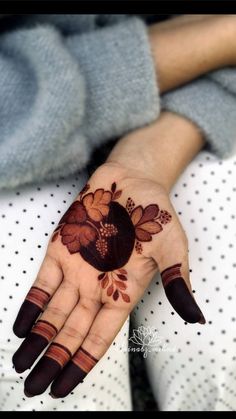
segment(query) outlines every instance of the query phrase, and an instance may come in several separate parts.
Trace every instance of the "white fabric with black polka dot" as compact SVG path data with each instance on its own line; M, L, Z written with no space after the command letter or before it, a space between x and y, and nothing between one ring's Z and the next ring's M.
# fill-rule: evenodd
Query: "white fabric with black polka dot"
M196 299L207 320L205 325L185 323L173 310L166 298L158 274L132 314L136 328L141 326L150 327L158 336L163 350L150 349L145 360L150 381L160 410L214 411L225 410L236 410L236 315L235 311L236 289L236 259L235 255L236 237L236 155L224 161L205 151L198 155L181 176L171 193L172 202L178 214L189 239L190 276ZM0 410L104 410L132 410L128 363L128 319L108 351L85 380L66 399L54 400L48 394L28 399L23 394L23 380L27 374L18 375L12 367L11 358L21 341L13 335L12 324L22 301L36 275L45 253L48 239L54 227L86 181L88 176L83 172L76 176L53 183L24 187L14 191L0 193L0 284L1 288L0 313Z

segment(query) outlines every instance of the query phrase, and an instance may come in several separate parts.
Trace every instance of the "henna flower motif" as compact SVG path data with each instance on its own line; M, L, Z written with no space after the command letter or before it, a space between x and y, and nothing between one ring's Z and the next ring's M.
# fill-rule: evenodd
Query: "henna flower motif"
M83 204L86 210L88 215L93 221L97 222L101 221L104 217L108 215L109 211L109 204L112 198L112 193L109 191L105 191L101 188L102 189L97 189L94 193L90 192L91 193L86 194L82 200L82 204Z
M67 248L71 254L75 253L79 251L81 246L85 247L89 245L89 243L95 240L97 233L95 229L89 225L87 224L82 225L80 224L65 224L62 228L60 233L62 237L62 243L67 246Z
M91 242L96 241L96 248L102 258L104 258L108 251L107 238L116 235L118 232L117 228L112 224L108 223L103 224L102 220L106 218L110 209L109 205L111 201L116 199L121 195L121 191L116 191L116 183L112 183L111 191L106 191L102 188L98 189L93 193L92 192L85 194L90 187L87 183L80 193L80 200L73 203L61 219L57 228L55 230L51 241L55 241L58 236L59 232L62 238L62 243L67 246L68 251L73 254L80 251L81 247L87 247Z
M82 223L86 221L87 215L86 209L85 208L80 201L76 201L72 203L72 204L61 219L59 224L65 223L70 224Z
M152 240L152 235L158 233L163 229L160 223L154 220L158 216L159 212L159 207L155 204L149 204L145 209L140 205L135 208L131 213L131 220L135 228L135 233L137 240L143 241L147 242Z

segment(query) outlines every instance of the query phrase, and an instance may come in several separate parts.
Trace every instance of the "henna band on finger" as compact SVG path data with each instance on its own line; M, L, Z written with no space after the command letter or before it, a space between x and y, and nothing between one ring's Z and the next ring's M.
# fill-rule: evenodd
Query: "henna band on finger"
M163 285L165 287L173 280L181 277L181 270L180 272L181 263L177 264L176 264L164 270L161 274Z
M192 295L189 290L186 283L183 278L181 274L181 263L179 263L174 265L167 268L161 272L162 281L166 295L169 301L178 314L186 321L190 323L194 323L198 322L202 324L206 322L204 317L201 311Z
M31 333L34 333L46 339L48 343L55 337L58 332L57 328L52 324L45 320L39 320L34 326L31 331Z
M39 320L33 327L31 331L18 349L13 356L12 360L15 368L18 373L21 373L32 366L35 361L40 354L46 347L51 340L55 337L58 332L57 328L52 324L45 320Z
M61 373L52 384L51 389L50 395L54 398L58 398L65 397L80 383L81 383L86 376L96 364L99 361L84 349L80 348L73 357L68 363Z
M85 371L87 373L93 368L98 361L98 360L81 347L74 356L71 361L72 362L78 367Z
M58 343L52 343L47 351L44 356L52 359L55 361L63 368L64 366L69 360L72 356L71 352L64 346Z
M21 338L26 336L30 330L40 314L44 309L46 304L48 303L51 297L49 293L37 287L33 286L29 291L18 313L17 317L13 326L13 330L16 335Z
M50 294L43 290L37 287L33 286L28 293L25 299L28 301L29 301L36 305L41 309L43 309L45 305L48 301L50 297Z

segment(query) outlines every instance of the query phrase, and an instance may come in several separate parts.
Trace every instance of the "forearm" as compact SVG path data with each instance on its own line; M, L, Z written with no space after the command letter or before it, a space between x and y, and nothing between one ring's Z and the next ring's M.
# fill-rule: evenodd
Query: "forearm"
M234 15L204 16L194 16L190 15L173 18L165 22L158 23L150 26L149 31L150 41L155 63L160 92L164 92L174 88L192 80L210 71L235 64L235 51L234 44L236 23Z
M203 146L204 142L202 135L194 124L190 121L173 113L167 112L163 112L158 120L149 126L139 129L122 138L113 149L106 162L111 162L120 165L130 172L140 177L146 177L161 184L169 192L181 173Z

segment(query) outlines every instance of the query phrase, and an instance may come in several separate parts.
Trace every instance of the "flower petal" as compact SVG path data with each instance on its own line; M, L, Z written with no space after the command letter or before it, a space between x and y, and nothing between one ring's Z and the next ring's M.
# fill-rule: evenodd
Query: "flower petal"
M119 293L117 289L116 289L113 295L113 300L116 301L119 297Z
M148 232L151 234L155 234L160 232L163 228L162 227L158 222L153 221L149 221L144 223L143 223L140 225L139 223L139 228Z
M80 244L79 241L75 240L72 242L67 244L67 248L68 250L71 254L79 252L80 248Z
M124 290L127 288L126 284L124 282L118 281L114 280L116 281L114 281L116 285L119 289Z
M138 227L136 227L135 230L136 238L140 241L151 241L152 239L151 234L148 232Z
M145 222L153 220L158 214L159 213L159 209L158 205L154 204L150 204L144 209L143 214L138 224L143 224Z
M142 205L141 207L140 205L135 208L134 209L131 213L131 216L130 217L132 222L134 226L139 222L143 214L143 210Z
M82 225L80 228L79 235L78 237L81 245L86 247L90 242L95 240L96 236L96 230L92 227L90 225L86 224L87 225Z
M93 205L98 205L96 204L100 203L101 200L104 192L104 190L102 187L101 189L97 189L94 194L93 203Z
M60 232L62 239L63 244L66 244L71 242L79 235L81 226L77 224L65 224L62 228Z
M85 221L87 216L85 207L83 205L80 201L76 201L72 203L72 204L66 212L60 221L60 223L81 223Z
M94 208L91 208L87 210L89 217L94 221L98 222L102 220L103 216L102 214L98 209Z
M101 283L102 288L105 289L107 286L109 282L109 279L107 274L102 280Z
M112 284L108 287L107 292L107 296L111 296L113 293L114 288Z
M82 202L86 209L90 207L92 205L93 201L93 195L95 195L91 192L87 194L83 197Z
M122 299L127 303L131 302L130 301L130 297L126 294L121 292Z
M94 194L92 193L85 195L82 201L86 209L89 216L92 220L97 222L101 221L103 217L107 216L109 212L109 207L108 205L111 200L112 195L110 191L105 191L104 193L104 189L101 188L96 190Z
M109 204L111 200L112 196L111 192L109 191L105 191L103 194L103 196L100 202L103 204Z

